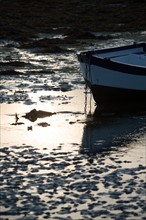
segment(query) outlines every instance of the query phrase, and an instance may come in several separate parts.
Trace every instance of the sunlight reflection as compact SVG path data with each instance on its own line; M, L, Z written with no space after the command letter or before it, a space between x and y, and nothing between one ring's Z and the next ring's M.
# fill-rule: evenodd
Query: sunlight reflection
M27 62L35 66L35 69L37 65L37 69L40 67L53 69L54 70L60 70L60 69L64 70L67 68L67 71L75 68L78 68L78 62L76 65L74 61L76 60L76 55L72 54L52 54L42 54L34 53L33 50L16 49L17 52L21 58L21 60L27 60ZM70 68L68 68L69 65Z
M22 145L24 144L38 147L41 151L46 147L50 152L53 148L62 147L68 151L70 147L81 145L81 141L83 132L84 123L86 119L86 115L84 113L84 93L82 93L82 90L75 90L67 93L50 91L46 92L31 93L30 95L32 100L38 103L33 105L15 104L4 104L1 106L2 112L2 124L3 130L1 140L2 146ZM35 121L31 121L29 119L22 117L34 109L39 112L39 110L54 113L53 115L44 117L39 116ZM48 96L51 98L43 102L39 102L40 96ZM15 125L16 115L17 114L19 123ZM53 97L55 97L55 101L53 101ZM11 110L9 109L11 105Z

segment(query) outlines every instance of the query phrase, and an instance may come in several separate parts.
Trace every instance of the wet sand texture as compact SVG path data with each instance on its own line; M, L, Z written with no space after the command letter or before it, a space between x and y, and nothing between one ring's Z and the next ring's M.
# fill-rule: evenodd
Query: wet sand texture
M8 219L10 215L12 219L26 220L41 219L50 219L67 220L78 219L82 220L87 219L93 219L98 220L102 219L113 220L131 219L136 220L145 219L145 192L144 187L145 183L143 178L145 171L145 166L141 165L136 165L131 168L131 161L127 160L119 153L113 154L108 156L108 159L105 157L94 158L94 157L86 159L83 155L71 152L64 152L59 149L49 154L36 152L36 149L30 146L13 146L10 148L4 148L0 149L1 169L1 173L0 180L2 184L1 189L1 207L3 207L0 211L1 219Z
M79 50L129 44L136 40L146 40L145 32L146 18L146 0L0 0L0 53L1 95L0 99L2 114L2 145L0 149L0 220L42 220L46 219L67 220L146 220L145 194L145 174L146 166L145 162L146 132L146 114L132 115L104 116L95 120L95 104L88 106L87 101L92 101L89 91L85 90L84 80L79 73L79 65L76 54Z
M61 1L57 0L43 0L39 1L35 0L29 1L17 0L13 0L13 4L8 0L0 1L0 38L10 38L24 40L28 38L33 36L38 33L48 33L56 28L60 28L67 33L71 30L74 37L78 32L79 30L88 31L100 32L107 31L114 31L118 32L125 31L138 31L145 30L146 8L146 4L145 0L102 0L104 1L96 0L88 1L82 0L72 0L68 1L64 0Z

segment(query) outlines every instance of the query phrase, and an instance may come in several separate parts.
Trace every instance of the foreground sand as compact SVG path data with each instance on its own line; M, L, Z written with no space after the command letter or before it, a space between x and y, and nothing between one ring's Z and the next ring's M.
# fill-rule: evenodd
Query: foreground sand
M85 156L78 154L77 150L67 152L59 149L54 150L50 154L46 153L41 153L35 148L31 146L14 146L1 149L1 181L3 185L1 187L1 211L0 210L1 219L31 219L29 220L36 219L83 219L114 219L118 220L125 219L132 219L138 220L145 219L145 192L144 188L145 182L145 167L142 165L145 159L143 155L145 153L141 145L138 148L139 143L134 146L129 146L129 151L122 149L117 153L113 153L107 156L92 157L93 161Z
M80 90L63 93L62 96L66 97L66 104L61 99L40 104L27 106L21 103L3 104L1 106L2 131L0 155L1 172L0 177L1 184L0 188L1 202L0 215L3 220L7 219L14 220L59 219L77 220L92 219L99 220L103 219L112 220L119 220L123 219L132 220L145 220L145 162L146 158L145 151L146 137L144 124L146 119L144 115L116 117L105 116L101 119L94 119L93 115L95 107L88 104L83 109L84 95L84 90ZM41 118L33 122L21 117L25 113L34 108L45 110L53 110L57 113L49 117ZM15 113L18 112L19 120L22 124L15 124ZM40 123L46 123L47 126L41 126ZM103 146L106 151L100 152ZM32 126L31 131L27 128ZM61 92L57 92L59 97ZM93 138L96 133L96 139ZM95 141L98 146L95 145Z

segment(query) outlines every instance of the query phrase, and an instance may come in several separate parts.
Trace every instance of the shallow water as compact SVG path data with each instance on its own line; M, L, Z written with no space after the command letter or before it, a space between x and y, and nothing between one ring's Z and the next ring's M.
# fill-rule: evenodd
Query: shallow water
M144 31L142 34L117 33L117 38L99 42L84 42L79 46L69 45L75 51L71 53L51 54L38 54L31 50L21 49L17 47L19 43L2 41L0 46L1 50L0 55L1 71L11 70L15 71L16 75L5 74L1 75L1 117L0 180L0 213L1 219L69 219L112 219L122 220L120 219L137 220L145 219L145 208L144 204L146 192L145 190L146 146L146 116L143 112L136 114L122 114L118 115L108 114L103 114L102 117L96 117L95 113L96 107L89 90L86 89L82 77L79 72L79 66L76 55L77 52L83 49L93 48L96 44L99 47L123 45L138 39L142 40L146 39ZM22 117L33 109L55 113L50 116L37 118L33 121Z
M3 146L12 145L23 145L21 144L37 146L41 150L46 147L50 151L51 149L60 145L66 145L67 151L72 147L73 143L80 144L81 140L82 132L86 119L84 111L85 111L84 103L85 99L84 95L83 90L79 89L68 92L48 91L44 92L38 92L37 97L33 97L32 100L37 100L38 94L44 98L43 102L37 101L32 105L25 105L20 103L16 104L3 104L1 107L2 125L4 129L2 133L1 142ZM26 113L31 111L33 109L41 110L56 113L49 117L37 118L34 122L30 120L23 117ZM15 122L15 116L16 112L19 118L17 125ZM46 126L41 125L40 123L46 123ZM33 130L27 130L31 126ZM9 136L7 135L9 131ZM47 97L49 97L47 101Z

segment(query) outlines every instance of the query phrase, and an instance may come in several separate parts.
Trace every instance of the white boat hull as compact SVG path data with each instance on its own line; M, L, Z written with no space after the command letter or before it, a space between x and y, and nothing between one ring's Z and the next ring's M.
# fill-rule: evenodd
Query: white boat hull
M119 71L116 71L100 67L99 67L95 65L86 66L85 62L84 64L83 62L80 67L83 74L84 79L89 80L91 85L96 85L109 87L122 89L141 90L145 90L146 88L146 76L142 75L137 75L124 73ZM86 70L87 68L88 70L88 71Z
M87 68L85 64L81 64L81 70L83 74L85 80L88 86L90 87L93 94L94 99L97 103L120 102L144 102L146 98L146 77L142 75L135 75L123 73L116 71L110 70L93 65L90 66L90 73L88 72L87 74L86 69L88 68L89 70L89 65Z

